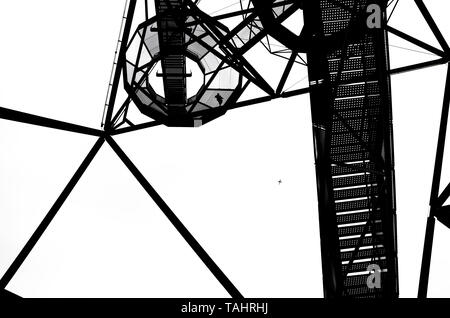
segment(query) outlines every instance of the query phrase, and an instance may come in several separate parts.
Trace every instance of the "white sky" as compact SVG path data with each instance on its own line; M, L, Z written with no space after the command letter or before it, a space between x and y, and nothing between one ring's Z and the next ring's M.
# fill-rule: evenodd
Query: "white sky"
M309 96L300 96L232 111L225 116L198 129L184 129L159 127L118 137L118 142L186 226L240 291L247 297L322 297L319 232ZM106 144L8 287L12 292L31 297L224 297L228 295ZM4 1L0 2L0 37L4 44L0 53L0 106L98 128L100 123L124 2L107 0L40 0ZM401 297L416 297L417 288L446 68L442 67L396 76L392 79L397 190L400 278ZM93 138L0 120L0 276L5 271L62 190L95 141ZM429 296L450 297L446 275L450 260L446 243L450 243L450 231L437 224ZM412 1L400 0L398 10L392 19L393 26L437 46ZM397 47L417 49L391 36L393 67L436 58L429 55L405 50ZM446 37L450 37L450 22L446 17L448 1L425 1ZM252 62L267 75L279 73L264 50L254 50ZM444 182L450 180L449 161L444 170ZM203 0L206 9L213 11L212 0Z

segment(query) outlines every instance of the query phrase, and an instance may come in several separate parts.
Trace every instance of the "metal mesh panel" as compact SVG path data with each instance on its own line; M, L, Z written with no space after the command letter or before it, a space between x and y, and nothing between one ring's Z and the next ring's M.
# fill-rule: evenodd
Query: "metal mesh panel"
M308 55L308 61L311 86L311 98L316 146L316 163L318 167L318 190L320 203L322 248L325 262L324 272L325 292L335 296L365 297L396 296L396 261L392 259L395 243L386 239L386 233L395 229L392 224L385 225L388 216L395 213L390 195L392 184L385 173L391 164L381 144L389 150L392 130L385 130L390 124L390 110L389 77L382 71L388 68L386 57L386 38L383 31L364 30L364 21L357 20L364 17L367 4L373 1L338 0L334 1L322 0L306 4L305 14L315 15L313 21L317 32L321 37L317 44ZM367 266L378 263L383 258L382 268L388 272L382 275L383 288L377 291L371 290L366 286L367 274L348 276L349 272L355 273L367 271ZM320 40L326 43L334 43L335 47L320 44ZM325 269L334 267L334 272ZM396 236L389 233L389 239Z
M354 223L363 222L367 222L371 218L375 220L379 220L381 218L381 214L380 211L374 211L370 212L364 212L347 214L339 215L337 217L337 221L338 225Z

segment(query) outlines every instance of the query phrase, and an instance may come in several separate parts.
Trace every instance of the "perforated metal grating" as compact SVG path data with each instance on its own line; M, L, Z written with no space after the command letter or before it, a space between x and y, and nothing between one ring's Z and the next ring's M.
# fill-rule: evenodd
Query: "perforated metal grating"
M395 204L393 179L392 138L390 89L386 46L387 36L383 30L372 30L362 27L368 2L386 7L385 1L363 0L321 0L305 6L305 16L316 32L317 39L308 55L309 72L311 84L311 101L315 139L318 188L325 295L329 297L398 297L395 231ZM372 289L367 285L368 265L378 265L381 271L381 289Z

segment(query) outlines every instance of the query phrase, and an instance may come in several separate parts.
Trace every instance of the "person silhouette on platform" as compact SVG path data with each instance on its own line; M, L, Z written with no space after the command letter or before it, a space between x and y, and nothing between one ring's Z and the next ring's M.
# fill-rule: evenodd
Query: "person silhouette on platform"
M222 106L223 100L223 98L218 92L215 96L215 97L219 104L219 106Z

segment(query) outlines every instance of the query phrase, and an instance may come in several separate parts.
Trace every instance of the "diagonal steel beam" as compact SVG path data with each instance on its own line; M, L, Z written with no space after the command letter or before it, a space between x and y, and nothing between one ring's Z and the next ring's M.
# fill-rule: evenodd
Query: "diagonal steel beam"
M18 270L21 266L46 230L80 179L100 149L104 142L104 138L99 138L69 182L55 202L49 211L13 262L0 280L0 290L5 289Z
M57 120L39 116L6 108L0 107L0 118L7 120L29 124L44 127L66 131L82 134L96 136L100 136L104 133L100 130L69 123Z
M437 208L441 208L445 203L445 202L450 196L450 182L444 189L437 199L436 202L436 204Z
M147 123L139 124L130 127L120 128L115 130L111 132L111 135L118 135L131 132L142 130L148 128L154 127L162 125L162 123L156 121L152 121Z
M448 54L447 54L441 50L434 47L424 42L405 33L391 26L387 26L386 29L389 32L423 49L435 54L440 57L447 58Z
M441 58L430 61L424 62L423 62L406 66L393 69L387 72L391 75L394 75L412 71L415 71L430 67L441 65L449 62L449 58Z
M450 67L449 65L447 72L446 84L445 88L443 106L441 116L440 128L439 132L437 149L436 154L436 160L434 170L433 180L431 193L430 198L430 205L434 206L436 201L439 196L439 189L442 171L442 169L447 132L450 107Z
M110 130L112 122L111 120L115 104L120 81L122 71L126 64L126 52L134 14L137 0L130 0L129 4L128 9L127 17L121 41L120 49L114 76L109 99L108 104L105 120L105 130Z
M298 52L295 50L293 50L286 66L276 90L276 94L281 94L281 93L283 90L287 80L291 72L293 66L297 57Z
M435 216L430 215L427 220L425 239L424 243L420 275L419 282L418 299L423 299L427 298L429 277L431 261L434 236L435 226Z
M444 98L439 133L435 164L433 176L432 187L430 197L430 214L428 218L423 251L422 262L420 275L418 297L422 299L427 297L428 284L432 252L434 232L435 228L435 212L438 207L439 195L439 190L441 178L443 161L447 131L450 106L450 65L447 71L447 75Z
M134 176L148 194L154 201L169 220L194 251L208 268L211 272L233 298L242 299L242 295L218 266L193 236L162 198L144 176L120 147L114 140L113 138L108 136L106 139L108 143Z
M447 54L447 55L450 54L450 48L447 42L441 32L439 28L431 15L423 1L424 0L415 0L415 2L432 31L442 48Z

